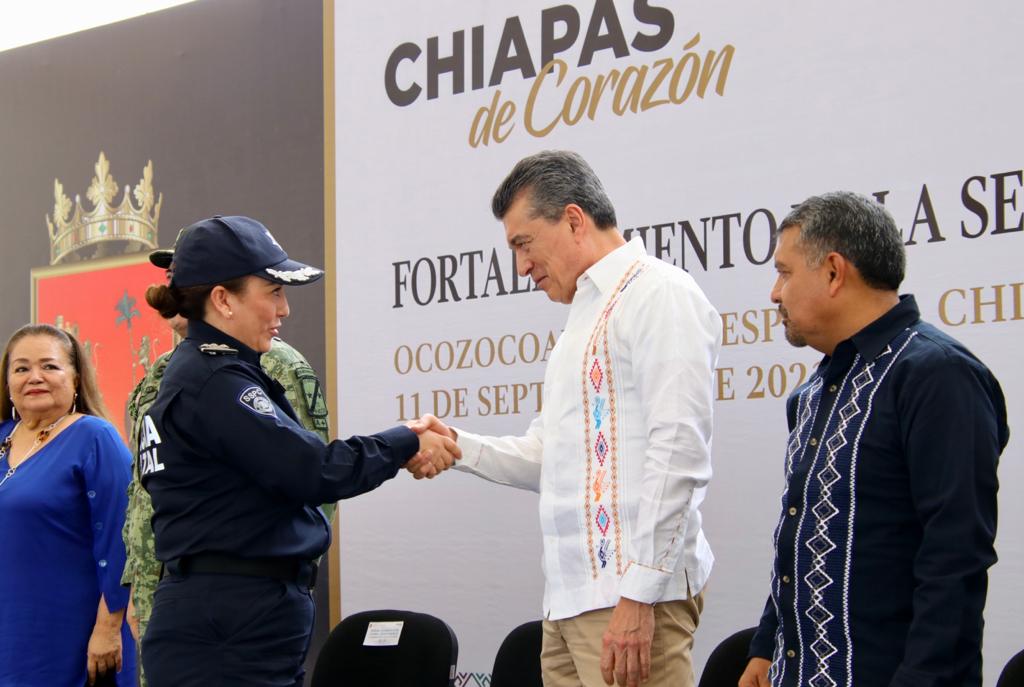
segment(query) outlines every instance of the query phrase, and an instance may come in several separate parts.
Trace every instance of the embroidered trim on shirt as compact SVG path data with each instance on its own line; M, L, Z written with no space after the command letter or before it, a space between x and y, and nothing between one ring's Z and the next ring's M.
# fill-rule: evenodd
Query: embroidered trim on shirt
M623 575L620 517L618 499L618 434L613 366L608 344L608 326L611 315L628 286L646 270L648 266L637 259L626 271L604 307L590 336L583 357L581 378L583 405L584 443L586 450L586 459L584 509L587 533L587 547L594 580L614 554L616 575Z
M769 677L773 685L781 683L787 668L783 645L785 634L795 635L798 641L797 680L799 684L852 687L855 681L852 673L853 651L849 623L849 582L854 532L856 472L861 432L870 419L874 395L908 343L917 333L906 330L871 362L856 356L839 387L836 399L823 426L820 442L808 441L819 407L822 384L820 377L800 394L798 419L787 447L786 482L788 486L795 467L802 461L811 460L803 492L803 505L793 544L803 549L794 555L794 579L807 593L797 595L807 600L804 608L780 608L778 600L781 592L778 569L773 570L772 589L779 623ZM783 513L775 535L777 549L780 531L787 516L788 490L783 495ZM795 621L791 634L785 632L785 625Z
M805 389L801 392L798 401L798 412L797 421L787 444L785 467L785 478L787 486L792 474L795 462L802 456L803 447L818 408L823 379L819 376ZM785 671L785 663L783 655L785 641L780 621L775 636L775 643L769 677L771 684L781 684ZM772 601L775 606L776 617L782 618L782 610L777 603L781 590L781 582L774 571L771 582L772 594ZM777 550L782 527L785 521L785 516L779 520L773 535L773 541ZM782 507L785 511L788 501L788 487L782 494Z
M661 567L645 565L636 561L630 560L632 561L628 561L623 572L623 576L632 566L635 566L660 573L669 574L674 574L673 570Z

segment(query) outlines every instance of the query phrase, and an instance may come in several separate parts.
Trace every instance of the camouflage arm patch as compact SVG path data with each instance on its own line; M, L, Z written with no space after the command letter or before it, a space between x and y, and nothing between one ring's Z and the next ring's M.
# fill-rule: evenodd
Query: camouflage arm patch
M295 376L302 393L302 403L309 418L308 428L320 434L326 441L328 436L328 412L321 384L309 364L294 369Z
M286 396L296 413L301 424L306 428L320 435L325 442L329 442L329 433L328 412L321 384L313 369L299 351L279 339L274 339L271 350L261 356L261 365L266 373L282 385Z

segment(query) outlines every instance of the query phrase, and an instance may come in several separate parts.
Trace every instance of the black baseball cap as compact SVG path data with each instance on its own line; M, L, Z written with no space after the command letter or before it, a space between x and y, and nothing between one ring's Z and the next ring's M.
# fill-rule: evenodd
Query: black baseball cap
M153 265L162 269L169 269L173 261L174 255L174 248L170 249L159 249L152 251L149 255L149 260ZM182 237L186 232L188 227L180 229L173 246L176 248Z
M291 259L263 224L253 219L242 216L222 216L218 215L193 224L180 231L173 248L154 251L149 256L151 263L166 270L174 263L171 286L182 287L216 284L247 275L254 275L282 285L301 285L315 282L323 276L323 270Z

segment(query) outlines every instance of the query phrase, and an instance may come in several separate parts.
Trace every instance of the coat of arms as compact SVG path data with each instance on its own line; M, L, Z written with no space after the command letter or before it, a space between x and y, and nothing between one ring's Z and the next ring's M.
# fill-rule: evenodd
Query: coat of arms
M113 204L118 187L109 170L109 162L101 151L87 195L94 209L86 211L77 195L73 205L59 180L55 180L53 218L46 217L50 242L50 266L32 269L32 322L54 324L77 336L95 366L100 389L114 424L127 437L125 417L128 395L158 356L174 347L172 330L143 300L147 286L163 281L163 275L148 260L148 252L158 247L157 229L162 197L154 198L151 160L134 190L126 186L121 204Z

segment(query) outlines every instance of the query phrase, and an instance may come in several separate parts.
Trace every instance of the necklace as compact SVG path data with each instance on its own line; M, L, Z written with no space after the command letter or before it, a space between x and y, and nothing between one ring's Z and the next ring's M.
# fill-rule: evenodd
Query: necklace
M18 465L9 467L0 481L0 487L10 478L14 475L18 467L30 458L42 445L49 437L52 432L69 414L65 414L49 425L38 432L34 441L29 450ZM9 456L11 448L14 434L22 424L20 420L11 432L0 445L0 461Z

